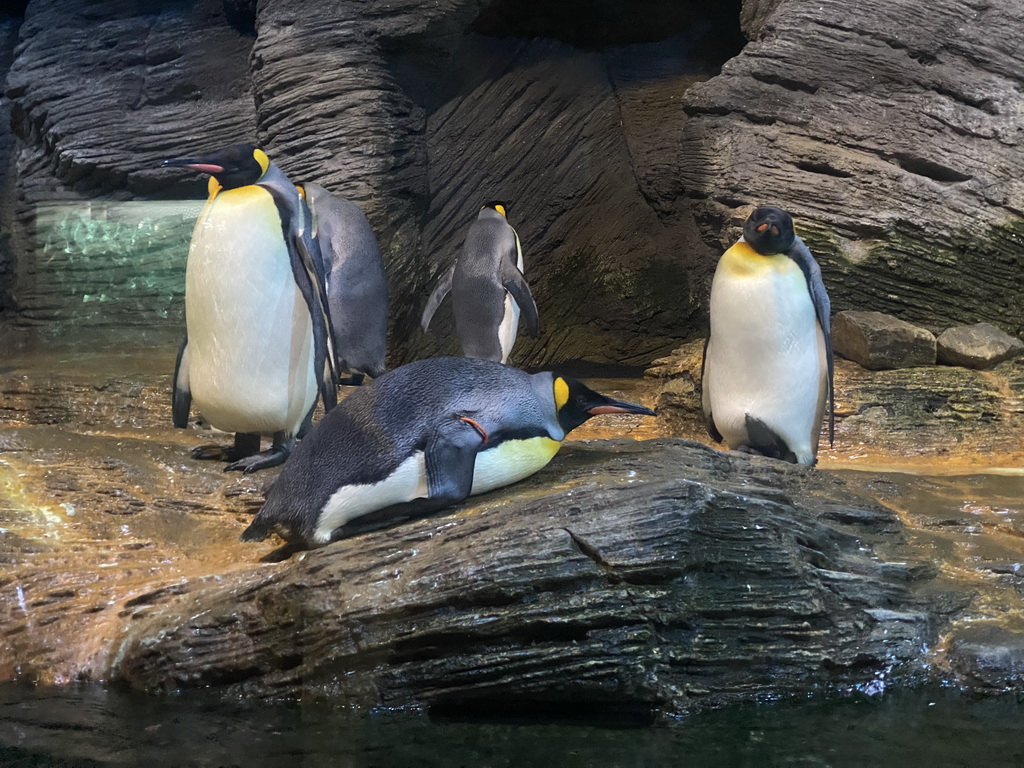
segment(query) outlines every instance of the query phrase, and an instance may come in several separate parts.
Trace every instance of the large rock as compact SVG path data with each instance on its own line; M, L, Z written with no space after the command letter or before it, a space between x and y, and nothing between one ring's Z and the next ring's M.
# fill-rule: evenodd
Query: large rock
M925 329L914 326L893 316L878 312L848 311L838 312L832 319L831 336L833 351L869 369L882 370L932 365L936 362L936 341L934 335Z
M419 705L467 712L512 701L531 706L585 700L595 709L646 706L677 713L699 704L822 685L847 686L917 658L921 642L932 642L928 603L915 590L935 574L930 565L880 560L868 548L900 530L898 518L830 478L767 460L754 461L675 441L625 442L570 446L557 464L515 489L475 501L466 510L353 539L311 553L287 566L227 574L219 584L198 585L136 620L119 643L108 675L149 690L225 684L238 693L325 694L356 707Z
M936 338L938 363L981 369L989 368L1005 360L1024 354L1024 342L987 323L979 323L969 326L960 326L947 329Z

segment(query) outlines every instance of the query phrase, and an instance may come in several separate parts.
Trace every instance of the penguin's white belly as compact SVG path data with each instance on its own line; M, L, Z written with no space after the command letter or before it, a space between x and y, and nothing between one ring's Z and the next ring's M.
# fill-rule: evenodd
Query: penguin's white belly
M500 324L498 333L501 352L501 363L506 364L516 340L521 309L510 294L505 292L503 318ZM524 263L520 241L516 233L517 259L517 266L521 273L524 269Z
M186 271L186 311L189 359L189 381L194 405L214 427L229 432L295 432L315 401L318 386L313 368L313 335L308 309L295 283L277 209L268 191L251 186L220 193L205 210L194 230Z
M819 409L825 365L824 341L803 273L795 263L787 260L791 268L758 270L755 274L738 276L720 264L713 282L711 297L711 340L707 353L708 372L706 379L714 423L731 449L747 442L746 415L761 420L785 441L801 463L812 463L817 441Z
M501 363L507 364L517 336L518 325L521 311L518 305L508 292L505 293L503 318L499 327L498 334L501 353Z
M386 478L376 483L345 486L334 492L320 513L313 537L316 543L328 543L335 529L358 517L389 506L428 497L428 486L424 453L419 450L409 457ZM543 437L506 441L491 449L476 454L471 495L482 493L516 482L536 472L547 464L559 449L560 442Z

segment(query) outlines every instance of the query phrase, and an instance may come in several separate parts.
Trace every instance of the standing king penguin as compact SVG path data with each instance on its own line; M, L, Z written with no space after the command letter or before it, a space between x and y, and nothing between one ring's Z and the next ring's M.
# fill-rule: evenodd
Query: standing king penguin
M366 374L374 378L384 374L388 317L388 290L379 245L367 218L355 203L334 195L317 183L304 183L298 188L312 211L315 234L324 262L329 313L335 334L336 365L339 372L346 372L350 377L340 383L359 385Z
M275 529L291 542L311 547L328 543L344 523L371 512L391 508L398 514L410 508L421 514L446 507L473 495L513 483L538 471L553 458L566 434L594 415L610 413L655 414L645 407L615 400L595 392L575 380L546 372L530 374L495 362L468 358L431 358L399 367L350 394L302 440L266 496L267 500L241 538L248 541L263 540Z
M422 329L426 332L433 316L444 297L451 291L457 332L464 356L507 363L516 338L521 311L527 334L536 339L539 333L537 308L523 273L524 265L521 244L517 234L506 219L504 203L491 202L483 206L467 234L462 255L439 282L429 298L422 316Z
M336 374L322 258L312 232L309 210L283 172L259 149L246 143L200 157L166 160L164 166L183 167L210 175L209 198L194 228L186 269L185 313L187 334L178 356L174 379L172 415L175 427L187 427L191 403L214 428L235 433L234 447L202 446L192 450L193 458L231 460L226 469L249 473L283 463L293 448L299 427L315 406L318 389L327 412L336 404ZM272 434L273 448L260 453L260 434Z
M765 455L804 465L815 465L823 415L828 403L830 445L834 436L833 359L830 336L830 304L817 261L794 231L791 214L778 208L765 206L757 208L744 223L743 236L720 259L712 283L710 303L710 333L705 347L702 377L702 401L706 425L713 440L726 442L730 449Z

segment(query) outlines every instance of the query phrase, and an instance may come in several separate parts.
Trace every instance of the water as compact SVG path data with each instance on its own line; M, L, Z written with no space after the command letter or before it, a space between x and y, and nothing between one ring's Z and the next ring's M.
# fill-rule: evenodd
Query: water
M734 706L651 727L627 729L561 724L434 722L427 715L358 714L321 704L267 704L259 702L225 702L208 693L162 698L91 687L48 689L0 688L0 764L7 766L237 766L329 765L350 767L431 766L484 768L491 766L629 767L666 766L938 766L1024 766L1024 702L1012 695L977 700L951 689L918 690L877 697L819 698Z

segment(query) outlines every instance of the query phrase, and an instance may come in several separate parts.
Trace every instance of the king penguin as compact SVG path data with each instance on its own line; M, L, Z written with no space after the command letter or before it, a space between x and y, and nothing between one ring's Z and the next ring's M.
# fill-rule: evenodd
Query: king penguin
M208 200L195 225L187 260L185 299L186 336L178 355L174 379L172 415L174 426L185 428L192 404L212 427L235 434L234 447L202 446L192 450L193 458L231 460L226 469L250 472L284 463L295 442L295 435L320 396L327 412L335 405L337 380L321 253L312 235L309 211L295 187L262 150L244 143L204 156L166 160L163 166L182 167L210 175ZM261 433L273 435L273 448L259 453Z
M422 316L422 329L426 332L433 316L444 297L451 291L457 334L465 356L507 363L517 335L519 320L522 312L527 334L535 338L539 335L537 308L523 273L524 265L521 244L516 232L506 219L505 206L498 201L485 204L467 233L462 255L438 283L428 300Z
M833 358L830 335L830 303L817 262L794 230L791 214L777 207L759 206L745 222L741 238L720 259L713 278L710 301L710 332L705 346L702 377L702 401L707 429L714 440L726 442L730 449L765 455L804 465L815 465L823 415L828 403L830 445L834 436Z
M531 374L491 361L468 358L430 358L399 367L350 394L302 440L270 489L266 501L241 538L246 541L263 540L275 529L295 545L316 546L330 542L341 525L363 515L391 507L404 511L414 499L417 513L435 511L468 497L519 481L543 468L557 452L566 434L594 415L613 413L655 414L649 408L605 397L575 380L546 372Z
M379 245L369 222L359 206L350 201L332 194L318 183L303 183L298 189L311 209L315 234L324 262L329 313L335 335L336 368L349 375L344 384L360 384L366 374L374 378L384 374L388 320L388 289Z

